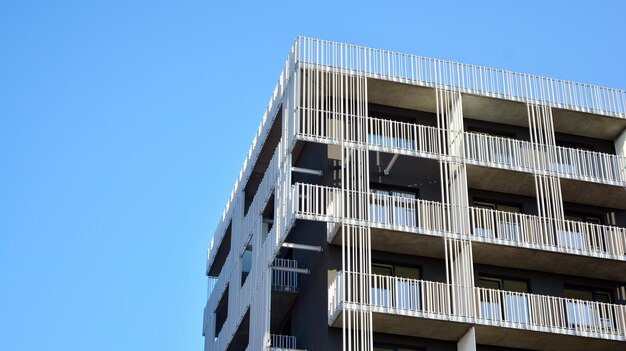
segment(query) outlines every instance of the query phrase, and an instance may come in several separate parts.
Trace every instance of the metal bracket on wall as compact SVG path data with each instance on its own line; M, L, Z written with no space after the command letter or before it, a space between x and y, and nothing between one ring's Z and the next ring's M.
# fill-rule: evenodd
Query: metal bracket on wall
M389 164L384 170L384 175L389 175L391 169L397 160L399 154L394 154L392 158L389 163Z
M270 266L271 269L280 271L293 272L301 274L310 274L310 270L305 268L300 268L284 267L274 266Z
M283 248L299 249L304 250L320 252L322 252L322 247L320 246L316 246L300 244L290 243L284 242L282 245Z
M304 168L296 167L292 167L292 171L302 173L315 175L322 176L323 174L321 170L315 170Z

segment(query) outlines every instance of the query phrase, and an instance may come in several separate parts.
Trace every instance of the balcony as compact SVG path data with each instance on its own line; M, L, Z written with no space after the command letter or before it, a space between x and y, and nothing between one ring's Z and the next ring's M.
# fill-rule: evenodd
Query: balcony
M291 269L298 269L298 261L294 260L279 258L274 258L273 267L281 267L272 269L272 278L271 289L272 287L271 300L270 327L273 330L280 328L284 321L289 315L291 309L297 298L298 288L298 273L294 271L282 270L280 268ZM286 345L289 343L278 343L279 338L273 345ZM276 350L286 350L290 348L276 348ZM295 338L294 343L295 346Z
M269 341L270 343L268 350L271 351L306 351L297 348L297 341L295 336L280 335L272 334L271 333Z
M624 280L623 272L626 267L626 228L563 220L544 219L537 216L471 207L469 207L470 233L453 233L459 237L470 238L473 242L474 260L479 263L546 271L620 281ZM293 186L293 207L296 218L328 222L328 241L334 244L340 244L341 236L337 235L340 221L354 224L369 225L372 229L372 247L378 250L433 257L443 256L443 247L440 241L450 231L448 215L449 205L420 199L376 193L347 192L337 188L298 183ZM367 209L358 209L359 202L369 204ZM494 250L493 245L499 245L499 250ZM363 216L362 211L367 211L367 217Z
M465 144L463 161L473 165L497 168L527 173L538 173L557 176L562 178L621 187L626 186L626 159L616 155L564 147L543 145L515 139L463 131ZM328 143L337 143L344 141L351 143L366 142L370 150L422 157L457 161L459 157L445 155L442 137L449 131L434 127L371 117L343 116L332 111L308 109L303 109L299 116L297 137L303 140ZM368 134L366 140L358 140L350 131L350 123L367 125Z
M473 241L473 253L475 261L486 264L543 271L620 281L624 281L623 271L626 267L626 228L566 220L546 219L531 215L471 207L469 211L471 236ZM492 244L502 245L496 253L493 249Z
M512 347L534 348L541 344L544 349L581 349L598 350L623 349L626 338L626 306L557 297L480 288L470 288L454 287L445 283L370 274L340 272L329 287L329 326L341 326L344 310L368 311L373 313L373 331L453 340L471 326L475 324L478 343ZM346 289L346 279L350 279L352 288L369 279L371 290L366 299L367 303L359 302L359 292L354 288ZM601 342L590 338L606 340Z

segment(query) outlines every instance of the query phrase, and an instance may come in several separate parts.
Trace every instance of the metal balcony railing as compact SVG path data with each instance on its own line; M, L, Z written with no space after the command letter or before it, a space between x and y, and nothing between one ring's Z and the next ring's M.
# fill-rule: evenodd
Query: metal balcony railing
M329 287L329 324L333 321L343 308L361 310L368 309L373 312L433 319L439 319L537 331L626 341L626 306L613 304L525 293L479 288L457 287L444 283L379 275L348 272L340 272ZM358 289L352 288L360 285L363 280L369 280L371 288L369 294L364 294ZM461 308L454 308L453 299L459 306L461 301L468 305Z
M585 150L555 146L542 145L514 139L480 133L465 132L465 158L470 162L482 165L492 166L528 172L541 171L562 177L603 183L622 186L626 185L626 158L615 155Z
M280 350L297 350L297 340L295 336L271 334L270 337L270 343L269 350L277 351Z
M312 67L333 68L349 74L359 72L369 77L425 86L457 89L462 92L523 102L543 103L555 107L618 117L626 119L626 92L622 90L607 88L497 69L437 59L423 57L395 52L311 38L299 37L297 41L296 57L298 61Z
M515 139L472 132L463 132L464 144L463 155L452 156L445 152L444 137L452 131L429 126L372 117L346 116L330 111L308 109L299 115L298 134L302 139L320 142L338 143L345 141L352 143L367 143L370 150L397 153L420 157L453 159L484 166L495 167L525 172L536 172L568 178L621 186L626 186L626 158L617 155L564 147L543 145ZM367 125L367 134L364 140L359 140L351 125L356 124Z
M516 246L531 247L547 250L571 253L622 260L626 260L626 228L567 220L558 220L546 219L531 215L507 212L481 208L470 207L470 227L473 240L504 244Z
M335 222L345 221L383 229L442 236L451 231L447 213L451 211L450 205L398 195L391 195L374 192L370 193L346 191L337 188L308 184L298 183L293 186L294 212L297 217L305 219ZM626 260L626 228L566 220L547 219L532 215L469 207L470 232L456 234L468 236L473 240L536 249L620 260ZM367 204L367 208L359 208L359 204Z
M272 272L272 289L276 290L285 291L297 291L298 287L298 273L296 272L273 269ZM274 261L274 266L277 267L294 268L298 268L298 262L295 260L276 258Z

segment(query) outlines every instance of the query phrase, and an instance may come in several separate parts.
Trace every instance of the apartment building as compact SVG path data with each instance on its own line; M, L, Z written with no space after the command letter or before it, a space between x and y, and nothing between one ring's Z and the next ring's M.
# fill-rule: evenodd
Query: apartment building
M626 91L309 38L298 37L294 43L210 245L206 269L209 280L209 293L204 313L205 350L356 350L360 351L459 350L626 350Z

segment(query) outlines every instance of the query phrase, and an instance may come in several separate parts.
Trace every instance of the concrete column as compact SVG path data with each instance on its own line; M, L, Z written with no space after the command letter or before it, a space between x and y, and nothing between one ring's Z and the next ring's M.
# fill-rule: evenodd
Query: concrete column
M615 141L615 144L616 154L620 156L625 156L626 158L626 129L624 129L620 135L619 135Z
M476 347L475 328L471 327L462 338L458 341L457 346L457 351L476 351Z
M623 157L621 165L622 166L621 173L622 179L626 179L626 129L624 129L620 135L619 135L615 141L615 146L616 154L621 157Z

